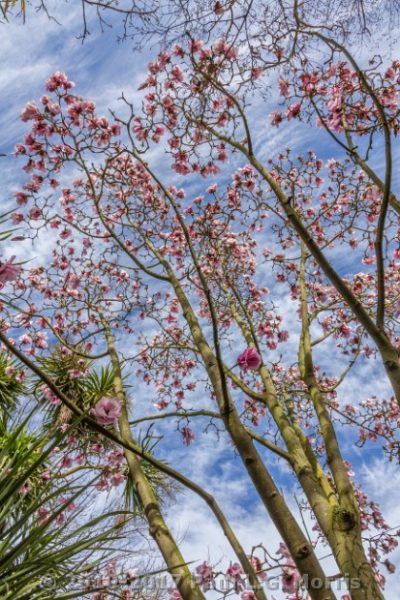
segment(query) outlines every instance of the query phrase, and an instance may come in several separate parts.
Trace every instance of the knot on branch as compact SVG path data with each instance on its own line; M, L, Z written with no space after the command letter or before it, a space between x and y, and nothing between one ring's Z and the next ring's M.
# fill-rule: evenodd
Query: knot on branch
M161 535L168 535L168 530L161 524L157 524L159 525L154 525L150 526L149 530L149 534L151 535L154 540Z
M302 545L296 548L293 558L295 559L299 559L299 560L307 558L312 553L312 549L310 544L302 544Z
M337 507L334 508L333 515L333 528L343 532L351 531L355 527L356 523L356 518L354 514L350 511Z
M159 507L157 503L153 502L148 502L144 508L145 515L149 518L150 513L153 511L159 512Z

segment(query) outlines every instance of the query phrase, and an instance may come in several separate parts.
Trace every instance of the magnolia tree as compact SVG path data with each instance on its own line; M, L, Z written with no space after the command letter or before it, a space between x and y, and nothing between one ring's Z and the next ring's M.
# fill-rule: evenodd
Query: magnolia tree
M23 109L22 118L32 129L15 149L29 178L15 196L17 206L11 217L23 237L52 245L50 264L20 265L11 260L2 264L2 342L42 379L44 396L58 407L55 429L79 414L86 428L114 444L99 489L130 482L157 545L177 586L171 597L197 598L214 589L249 600L267 598L262 582L269 570L281 573L282 591L292 598L332 599L337 596L331 582L344 577L348 584L347 599L382 598L386 573L395 571L387 555L397 546L397 532L389 527L375 502L362 492L336 432L345 424L360 446L372 441L380 442L389 459L397 461L400 378L398 323L399 309L399 202L392 188L392 139L398 128L397 92L400 62L385 64L375 56L364 69L340 41L310 26L295 6L281 36L254 35L254 44L247 53L228 36L208 45L194 38L156 57L143 84L143 108L137 112L126 97L120 114L99 117L93 101L79 97L65 74L57 72L46 81L46 95ZM254 489L283 542L275 555L265 547L243 548L214 497L171 465L159 461L143 442L140 427L149 421L174 420L185 444L201 444L201 427L208 432L211 424L231 442ZM175 479L207 502L232 548L232 562L225 572L230 586L219 590L217 566L204 562L193 577L162 512L157 491L160 478ZM270 115L270 137L278 128L308 122L331 140L336 156L324 162L313 150L298 157L285 146L265 155L258 120L269 121L260 101L271 89L280 94ZM369 360L379 363L394 396L366 398L358 391L342 402L340 393L347 379ZM270 467L276 461L291 473L293 488L302 491L301 512L314 523L307 534L288 504ZM108 384L85 398L73 384L88 377L88 361L101 361L108 366ZM45 366L55 343L64 357L50 376ZM170 157L170 172L151 159L157 143ZM159 414L146 414L146 404L138 399L144 382ZM336 568L327 573L319 559L320 548L332 555ZM384 168L374 168L375 151L384 148ZM68 357L67 384L58 375Z

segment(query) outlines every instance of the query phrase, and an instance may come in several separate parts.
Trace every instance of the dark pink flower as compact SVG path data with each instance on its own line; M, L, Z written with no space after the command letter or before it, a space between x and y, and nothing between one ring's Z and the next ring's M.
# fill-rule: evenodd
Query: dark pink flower
M98 423L105 426L110 425L114 425L116 424L121 413L121 404L119 398L103 397L97 403L95 407L92 412Z
M286 114L288 118L289 119L297 117L299 115L301 107L301 102L298 102L289 106Z
M110 489L109 488L109 486L108 482L104 479L100 479L96 485L95 484L95 488L99 491L102 491Z
M77 290L80 285L81 281L80 277L79 277L75 275L69 274L66 279L67 284L69 288L73 290Z
M386 559L383 564L385 565L389 573L394 573L396 569L396 566L388 559Z
M182 428L181 433L182 433L183 439L184 444L188 446L193 440L195 436L191 429L188 427L186 426Z
M247 348L244 352L240 354L237 360L237 363L242 369L247 370L247 369L256 370L261 366L262 360L259 354L255 348Z
M123 473L119 472L115 472L117 473L113 473L110 479L110 482L112 486L116 487L125 481L125 477Z
M4 283L15 281L18 277L21 271L21 267L12 263L15 258L13 255L8 261L4 262L0 262L0 284L6 284Z
M234 579L242 576L243 572L242 568L241 567L238 563L231 563L229 568L228 568L226 574L230 577L234 578Z
M271 119L271 125L275 126L279 126L279 125L282 121L283 120L282 115L280 112L276 111L270 115Z
M241 600L256 600L256 598L255 594L251 591L244 591L241 596Z
M203 592L206 592L211 589L211 583L213 579L213 571L211 566L205 561L196 568L197 580Z
M262 564L260 560L257 556L253 555L249 557L252 564L256 573L260 580L262 580L266 579L266 574L263 570L262 568Z
M36 516L37 514L39 526L40 525L46 523L46 522L50 517L50 513L49 509L44 506L41 506L37 511Z
M21 113L21 120L25 122L35 119L40 116L40 112L38 108L35 103L36 102L28 102L25 106Z
M69 81L65 73L58 71L51 76L46 82L46 89L52 92L60 88L66 90L71 89L75 85L73 82Z
M24 496L29 493L29 492L31 488L29 482L26 481L21 487L19 490L19 493L23 496Z
M71 378L76 379L83 377L85 374L84 372L78 369L69 369L68 372L68 374Z
M237 594L244 589L244 582L242 578L243 572L241 566L237 563L231 563L229 567L226 572L227 577L234 583L234 589Z
M123 448L117 448L117 449L110 451L107 456L107 460L109 464L115 467L121 467L122 464L124 460L124 453L122 449Z
M282 572L282 591L286 593L295 593L298 589L301 580L301 576L295 565L295 563L290 559L287 564L283 567Z
M26 194L22 192L16 192L15 195L16 201L18 205L26 205L28 201L28 198Z
M29 212L29 218L33 220L38 220L40 219L42 215L42 211L39 208L35 207L36 208L32 208Z

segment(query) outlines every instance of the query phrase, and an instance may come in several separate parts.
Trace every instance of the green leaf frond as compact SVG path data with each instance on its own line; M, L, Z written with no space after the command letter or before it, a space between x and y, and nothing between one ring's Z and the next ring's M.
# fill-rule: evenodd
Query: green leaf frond
M18 398L26 391L23 383L19 377L21 375L21 371L16 362L10 359L6 353L0 353L0 429L6 427L7 422L16 406Z
M54 382L61 391L75 402L78 407L89 414L101 397L113 394L113 370L106 365L97 370L91 362L75 354L67 352L60 347L56 347L50 355L38 359L42 369ZM52 433L66 423L70 423L73 418L72 412L61 403L53 404L47 401L43 389L43 384L40 380L35 383L35 394L44 401L46 409L45 427ZM81 423L76 433L83 445L94 443L98 440L98 435ZM73 376L80 373L79 377Z
M0 599L5 600L49 600L53 598L84 598L93 590L99 591L99 578L95 581L94 576L110 558L122 558L125 544L122 530L114 520L122 517L125 523L129 517L124 511L106 511L102 508L94 509L89 501L95 479L69 479L43 481L40 476L48 467L52 452L62 442L60 433L50 443L47 434L33 432L39 409L36 405L28 416L10 430L3 433L0 443ZM22 493L25 483L31 489L36 487L35 493ZM65 508L72 502L79 508L69 511ZM45 519L39 517L44 509L48 512ZM79 585L79 578L85 583L86 589ZM89 583L92 575L94 584ZM102 586L105 592L107 586Z

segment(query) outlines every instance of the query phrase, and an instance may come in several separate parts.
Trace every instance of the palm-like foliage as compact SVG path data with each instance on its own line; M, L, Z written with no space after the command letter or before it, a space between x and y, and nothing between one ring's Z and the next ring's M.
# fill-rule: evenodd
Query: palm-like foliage
M81 409L89 413L101 397L114 395L114 383L115 375L113 369L109 366L103 366L99 369L94 368L93 364L76 354L65 353L62 348L58 347L48 356L39 359L43 370L47 373L64 393L74 400ZM155 493L159 500L171 491L171 483L164 475L148 462L144 460L140 464ZM47 426L50 431L54 432L62 425L69 422L73 416L69 409L62 405L48 405L47 412ZM125 491L125 509L135 512L141 511L141 503L126 469L127 481ZM79 436L81 448L85 450L98 440L98 435L84 425L80 425L77 429ZM138 439L137 444L148 453L153 452L158 440L148 433L143 439ZM82 371L82 377L70 376L75 371ZM102 437L101 443L106 446L106 441ZM37 389L41 390L39 382Z
M70 590L71 576L87 575L115 551L115 542L120 539L114 525L110 525L110 519L122 513L118 512L103 514L87 519L82 509L68 510L72 503L84 505L93 488L87 479L63 480L58 483L41 479L41 475L46 468L55 445L60 445L60 438L49 445L47 434L27 433L29 426L28 420L32 421L36 408L22 425L4 435L1 441L0 460L0 597L5 599L24 600L59 598L82 598L86 592L81 589L74 591Z
M0 428L0 477L8 473L12 476L7 476L5 481L1 483L0 502L0 522L4 524L7 516L11 517L20 508L21 504L31 500L39 492L43 485L43 481L40 471L36 465L28 478L27 474L33 465L41 464L43 472L46 467L46 460L43 453L43 445L45 440L26 430L25 424L22 425L10 431L6 430L2 425ZM12 502L8 508L5 500L13 496L6 491L20 480L22 481L20 492L20 502L16 503Z
M5 428L13 410L16 405L17 399L24 391L24 386L20 377L21 373L14 361L10 360L8 356L4 353L0 353L0 429Z
M80 409L89 414L99 399L103 396L112 394L113 388L113 374L111 369L102 367L99 373L92 367L92 363L74 353L65 352L62 347L55 347L49 355L45 357L38 358L41 367L46 374L50 376L59 389L66 395L73 400ZM73 416L70 410L62 404L56 404L46 403L46 424L50 431L55 431L62 425L70 422ZM83 446L95 442L98 436L81 423L77 432ZM42 381L36 381L35 391L43 400L45 396Z
M0 242L4 241L10 237L15 231L15 228L14 228L6 230L2 230L0 233ZM8 221L9 217L12 213L14 211L8 211L10 212L0 214L0 224L1 226ZM4 7L4 0L0 0L0 11L4 11L7 7L8 6ZM6 4L9 4L9 2L6 1Z
M11 412L15 407L18 396L23 393L24 387L22 382L21 371L18 367L15 361L11 360L6 353L2 352L0 355L0 423L2 427L6 427L6 424ZM14 233L15 229L3 229L0 233L0 242L5 241ZM7 222L10 212L0 214L0 226ZM1 8L1 0L0 1Z

